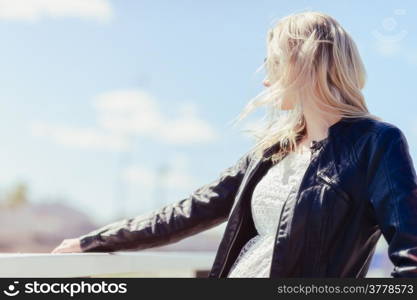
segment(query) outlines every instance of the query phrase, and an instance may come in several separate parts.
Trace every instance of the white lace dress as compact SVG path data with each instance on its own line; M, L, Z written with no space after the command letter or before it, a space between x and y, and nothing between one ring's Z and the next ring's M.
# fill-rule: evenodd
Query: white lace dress
M258 234L248 241L241 250L236 260L229 271L228 277L269 277L270 268L275 237L282 205L290 192L297 191L306 169L309 164L311 152L307 151L302 153L290 152L283 160L272 166L257 184L253 192L251 200L251 208L254 224Z

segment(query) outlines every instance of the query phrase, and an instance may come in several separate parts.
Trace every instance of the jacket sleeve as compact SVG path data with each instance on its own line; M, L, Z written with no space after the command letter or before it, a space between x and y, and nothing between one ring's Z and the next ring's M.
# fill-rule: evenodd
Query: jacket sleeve
M231 209L237 192L250 161L250 151L239 158L235 164L222 171L217 179L208 184L202 186L195 190L187 197L179 201L165 205L159 209L134 217L121 220L111 223L84 235L79 237L82 252L111 252L121 250L138 250L170 244L220 224L226 220Z
M373 144L373 154L369 162L370 164L368 170L372 170L371 177L372 179L368 181L369 194L369 198L374 209L376 219L383 235L388 244L388 257L395 266L390 275L393 277L417 277L417 187L416 174L406 138L400 129L391 124L390 126L381 130Z

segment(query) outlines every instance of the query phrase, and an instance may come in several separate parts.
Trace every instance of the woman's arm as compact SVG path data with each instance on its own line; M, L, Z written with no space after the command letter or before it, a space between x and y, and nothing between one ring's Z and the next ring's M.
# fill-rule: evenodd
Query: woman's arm
M120 250L138 250L170 244L215 226L227 220L236 194L250 161L250 151L244 155L233 165L223 171L216 180L197 189L187 197L177 202L168 204L159 209L135 217L122 220L112 223L79 237L81 252L110 252Z
M368 188L370 200L374 209L377 221L381 229L382 233L389 245L388 252L389 257L395 267L391 274L394 277L417 277L417 185L416 174L406 138L399 128L393 126L389 126L381 131L373 144L372 157L369 163L370 177Z

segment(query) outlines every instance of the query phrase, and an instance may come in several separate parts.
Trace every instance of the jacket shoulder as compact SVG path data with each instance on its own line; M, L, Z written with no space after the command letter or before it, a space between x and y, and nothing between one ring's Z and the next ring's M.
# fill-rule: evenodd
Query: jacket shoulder
M383 120L379 120L368 118L364 118L358 120L354 122L354 124L351 128L353 132L357 132L360 136L371 136L375 138L400 138L404 137L403 131L396 125L387 121Z
M394 143L398 143L403 145L407 145L407 141L401 129L396 125L380 119L379 120L371 118L357 118L348 121L349 125L345 127L339 135L340 140L346 147L352 151L356 161L366 161L371 158L372 154L379 153Z
M386 121L371 119L365 119L356 123L352 128L353 136L355 136L352 142L355 154L358 159L363 155L367 158L364 160L370 160L373 155L382 153L392 147L390 146L397 146L408 150L408 142L402 130L396 125Z

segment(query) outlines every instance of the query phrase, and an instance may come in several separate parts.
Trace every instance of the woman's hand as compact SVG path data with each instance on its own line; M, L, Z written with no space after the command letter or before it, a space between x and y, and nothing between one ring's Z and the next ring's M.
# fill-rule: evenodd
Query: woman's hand
M64 239L59 246L58 246L50 253L73 253L73 252L77 253L82 252L80 246L80 242L78 238L73 238L75 239Z

